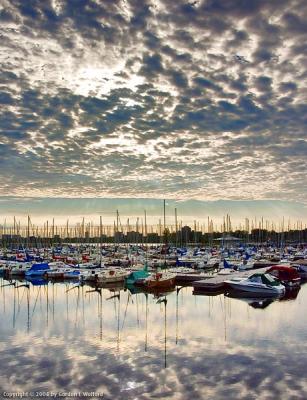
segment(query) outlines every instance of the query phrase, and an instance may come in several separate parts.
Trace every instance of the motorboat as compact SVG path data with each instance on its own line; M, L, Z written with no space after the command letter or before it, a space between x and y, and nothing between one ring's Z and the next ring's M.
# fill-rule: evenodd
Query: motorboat
M224 259L223 262L219 263L221 264L220 267L221 267L217 273L219 275L229 275L237 271L237 267L235 265L228 263L226 259Z
M238 264L238 270L241 271L252 269L254 268L255 261L252 259L247 259L249 260L244 260L242 263Z
M220 259L216 257L212 257L208 259L207 262L205 262L204 268L216 268L218 267L220 263Z
M283 295L285 292L285 286L281 284L281 282L274 277L268 273L256 273L246 278L237 278L224 281L229 287L233 289L238 291L255 293L265 295L270 295L274 296Z
M14 262L8 265L8 269L7 271L10 276L25 276L25 273L30 269L32 265L31 263L19 262Z
M307 279L307 265L300 263L296 263L292 264L292 268L296 269L301 279L302 280L306 281Z
M217 273L217 275L230 275L238 271L234 270L236 269L230 268L224 268L220 269Z

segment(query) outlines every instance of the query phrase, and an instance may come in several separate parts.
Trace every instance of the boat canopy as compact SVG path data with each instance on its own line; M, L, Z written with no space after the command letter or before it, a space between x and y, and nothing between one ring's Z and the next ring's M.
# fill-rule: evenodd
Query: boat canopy
M282 280L296 279L300 277L296 269L291 267L283 266L278 266L278 265L270 268L267 272L268 273L272 274Z

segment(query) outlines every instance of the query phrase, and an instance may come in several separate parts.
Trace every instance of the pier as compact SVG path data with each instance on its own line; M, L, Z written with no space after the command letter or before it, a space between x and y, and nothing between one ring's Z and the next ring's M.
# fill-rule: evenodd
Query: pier
M239 279L247 278L254 274L255 272L259 273L263 273L267 270L267 266L266 268L253 269L242 271L238 271L232 272L226 275L226 274L219 274L215 276L210 278L197 280L192 283L192 286L197 290L211 290L213 291L226 288L225 287L225 281L234 278Z

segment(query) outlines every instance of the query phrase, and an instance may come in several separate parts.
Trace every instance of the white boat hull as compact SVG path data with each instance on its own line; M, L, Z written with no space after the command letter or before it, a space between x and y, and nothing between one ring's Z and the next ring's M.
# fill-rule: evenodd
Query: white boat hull
M247 285L244 283L233 281L227 281L226 283L233 289L244 292L261 294L266 295L281 295L285 293L285 288L283 285L275 286L259 285L255 284L251 284Z

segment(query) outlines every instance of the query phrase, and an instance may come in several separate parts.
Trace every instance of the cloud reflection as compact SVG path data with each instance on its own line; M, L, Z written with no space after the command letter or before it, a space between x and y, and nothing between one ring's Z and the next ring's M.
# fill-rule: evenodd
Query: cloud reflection
M109 300L110 292L103 289L102 295L75 290L65 293L66 285L56 284L40 291L38 287L30 287L30 330L27 334L27 303L15 294L15 307L20 309L13 329L12 318L14 307L14 289L10 287L1 288L0 297L6 301L1 305L0 350L1 354L0 385L3 391L93 391L105 393L105 398L149 399L160 398L174 399L199 398L218 399L305 398L307 394L307 373L305 368L307 348L305 323L302 319L302 308L307 298L307 287L303 286L296 299L285 302L276 301L264 310L254 309L241 300L222 297L192 296L191 289L186 288L180 291L177 298L176 291L168 295L166 308L149 294L147 300L144 294L131 295L126 291L120 291L120 297ZM146 322L146 305L148 309L148 317ZM166 356L167 367L163 368ZM37 304L33 313L36 296ZM166 310L166 327L164 318Z

